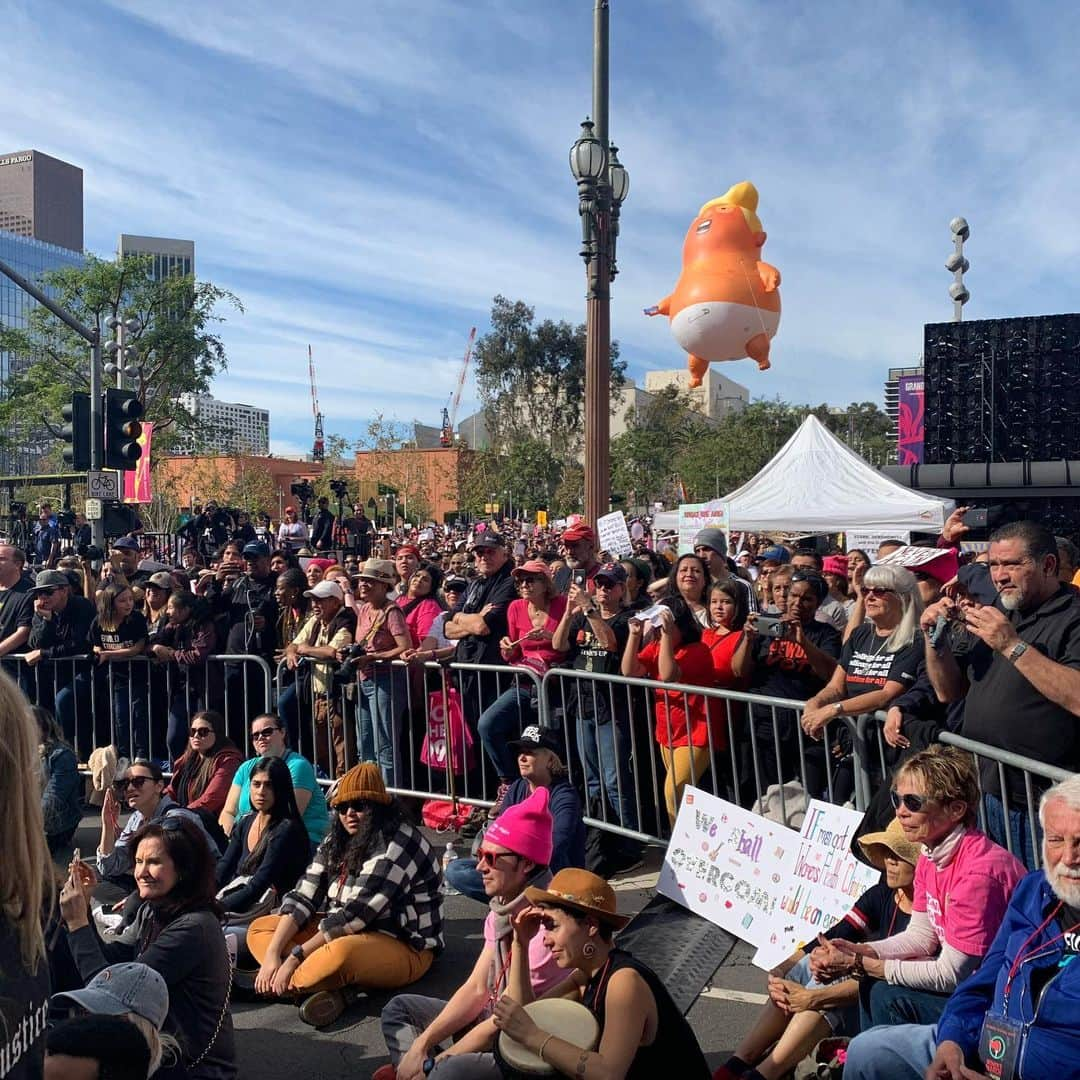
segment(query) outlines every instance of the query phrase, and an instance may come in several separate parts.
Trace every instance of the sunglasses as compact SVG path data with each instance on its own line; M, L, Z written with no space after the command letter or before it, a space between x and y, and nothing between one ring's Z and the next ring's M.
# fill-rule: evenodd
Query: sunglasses
M281 730L281 728L277 726L273 726L251 732L251 737L253 741L260 741L271 738L274 732Z
M498 859L505 857L519 858L513 853L502 852L498 853L483 849L477 851L477 861L478 865L487 865L492 867L496 866Z
M351 810L359 814L367 812L371 809L372 804L366 800L358 799L338 803L335 808L338 814L344 816Z
M866 586L863 591L865 596L873 596L882 597L890 595L897 595L894 589L877 586Z
M125 778L114 781L113 788L121 792L125 791L130 787L140 791L147 782L149 782L154 778L145 776L133 776L135 777Z
M524 575L519 577L519 585L529 585L539 583L544 579L537 575Z
M890 801L895 811L898 810L902 804L909 812L916 813L922 812L928 802L933 801L927 796L912 794L907 794L901 795L894 790L890 792Z
M209 727L191 727L189 730L189 735L193 738L201 738L210 736L214 734L213 728Z

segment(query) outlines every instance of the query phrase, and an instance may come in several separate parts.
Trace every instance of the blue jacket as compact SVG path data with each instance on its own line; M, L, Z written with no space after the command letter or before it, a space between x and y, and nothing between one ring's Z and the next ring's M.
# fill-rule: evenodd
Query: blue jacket
M1056 918L1024 947L1029 938L1059 902L1041 870L1028 874L1017 886L993 944L978 969L959 986L949 1000L937 1028L937 1042L952 1041L958 1044L969 1058L977 1053L983 1019L988 1010L1002 1011L1005 985L1014 960L1022 948L1026 955L1061 933ZM1076 1018L1080 1017L1080 961L1069 962L1046 986L1037 1007L1032 1005L1031 980L1033 970L1057 965L1065 950L1060 940L1046 954L1022 963L1012 982L1008 1004L1008 1016L1030 1026L1019 1062L1018 1075L1023 1080L1035 1080L1062 1075L1063 1063L1076 1061L1080 1049Z
M550 868L553 874L566 867L585 867L585 829L583 812L576 789L565 777L556 781L549 790L549 808L553 821L553 851ZM528 782L524 777L520 777L509 786L500 808L500 814L511 806L525 801L531 794Z

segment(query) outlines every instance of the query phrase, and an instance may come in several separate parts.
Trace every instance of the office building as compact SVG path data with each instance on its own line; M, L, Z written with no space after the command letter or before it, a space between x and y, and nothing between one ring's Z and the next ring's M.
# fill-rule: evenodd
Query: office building
M80 253L83 249L83 171L75 166L35 150L27 150L0 155L0 229Z
M884 386L884 410L889 419L889 445L893 448L897 447L899 414L899 389L901 376L922 376L924 370L921 364L912 366L889 368L887 380ZM888 464L895 464L895 448Z
M733 413L741 411L749 404L749 390L718 371L718 365L711 365L704 375L701 387L689 388L690 372L684 368L646 372L644 390L652 395L673 385L689 398L691 408L712 420L721 421Z
M194 436L175 447L174 452L180 454L204 453L211 449L216 453L264 456L269 455L269 411L245 404L221 401L211 396L184 392L179 399L181 406L193 416L196 423Z
M84 264L84 256L79 252L0 230L0 259L26 279L44 288L50 296L54 291L44 284L43 275L49 271L69 267L78 267ZM26 474L35 471L44 445L51 441L51 437L43 433L35 433L28 424L25 430L4 433L7 437L0 445L0 475ZM0 274L0 328L17 331L29 331L31 312L38 306L35 300L6 277ZM11 375L25 369L33 358L12 351L0 350L0 398L7 396Z
M153 279L159 281L172 274L186 276L195 274L195 246L193 241L180 239L121 234L118 241L117 254L119 258L132 254L150 255L153 259Z

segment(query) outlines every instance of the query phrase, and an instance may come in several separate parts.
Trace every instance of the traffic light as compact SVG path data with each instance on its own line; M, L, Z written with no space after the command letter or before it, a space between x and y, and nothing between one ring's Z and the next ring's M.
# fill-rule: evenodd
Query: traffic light
M71 403L63 406L61 412L65 423L62 428L62 438L68 445L63 452L64 461L76 472L84 472L90 468L90 446L91 442L90 419L90 399L88 393L74 392Z
M109 387L106 391L105 408L105 427L104 468L118 470L133 470L142 455L142 448L137 440L142 433L142 426L139 420L143 414L143 405L132 391Z

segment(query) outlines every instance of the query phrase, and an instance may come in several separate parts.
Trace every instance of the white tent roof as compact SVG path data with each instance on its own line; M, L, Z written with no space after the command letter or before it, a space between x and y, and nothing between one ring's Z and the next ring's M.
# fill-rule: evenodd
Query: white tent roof
M809 415L775 457L753 478L725 498L729 528L746 531L800 531L808 534L844 532L850 529L939 532L954 507L953 501L912 491L881 474L835 436L813 415Z

